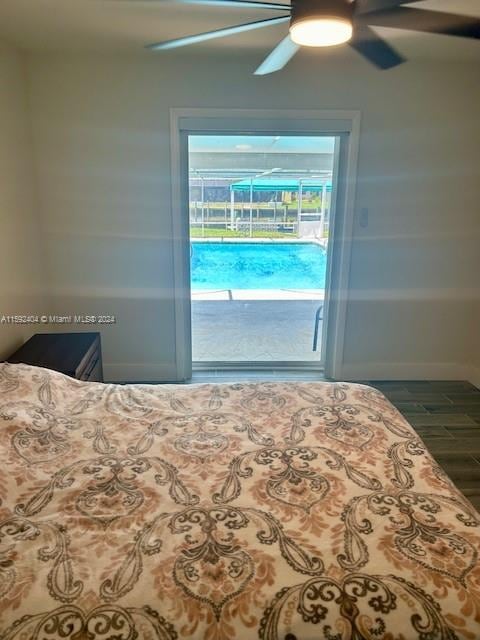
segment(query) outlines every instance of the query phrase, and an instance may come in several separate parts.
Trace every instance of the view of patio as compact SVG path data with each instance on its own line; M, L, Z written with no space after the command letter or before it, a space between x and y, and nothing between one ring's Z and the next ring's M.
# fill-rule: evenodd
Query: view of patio
M321 352L326 259L332 191L333 137L324 153L306 153L303 147L311 146L312 139L295 139L295 145L274 154L271 149L281 138L277 136L270 144L270 153L247 153L245 146L259 152L266 141L242 137L242 143L228 146L228 152L205 151L205 141L190 144L190 222L192 273L192 358L195 363L286 362L320 362Z
M240 292L229 292L223 291L216 299L202 300L202 294L192 294L193 341L195 361L205 362L212 361L238 362L247 361L317 361L319 358L322 323L323 291L316 294L301 292L290 292L290 298L286 297L289 292L261 291L258 299L242 299ZM317 342L315 351L313 350L315 333L317 333ZM284 295L284 299L277 299Z

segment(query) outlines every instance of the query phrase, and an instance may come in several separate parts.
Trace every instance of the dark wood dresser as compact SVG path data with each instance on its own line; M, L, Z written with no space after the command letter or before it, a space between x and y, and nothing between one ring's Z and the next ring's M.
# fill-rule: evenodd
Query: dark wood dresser
M21 347L6 360L10 363L23 363L55 370L82 381L88 381L103 382L103 375L100 332L83 332L81 333L63 333L35 334Z

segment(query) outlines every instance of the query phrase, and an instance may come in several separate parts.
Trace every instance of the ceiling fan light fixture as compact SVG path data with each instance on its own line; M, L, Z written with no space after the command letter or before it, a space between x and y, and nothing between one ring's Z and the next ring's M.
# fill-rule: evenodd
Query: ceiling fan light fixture
M298 21L291 24L290 29L290 34L292 41L299 45L313 47L326 47L341 44L350 40L352 36L353 30L351 21L345 18L335 17L315 17L315 18Z
M352 36L353 31L352 20L354 3L349 0L291 0L290 38L297 45L313 47L327 47L347 42Z

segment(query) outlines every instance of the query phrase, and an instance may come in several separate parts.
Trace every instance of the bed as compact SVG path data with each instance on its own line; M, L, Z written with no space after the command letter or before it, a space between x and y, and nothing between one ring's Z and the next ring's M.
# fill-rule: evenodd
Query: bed
M381 393L367 386L341 383L281 383L174 385L120 385L80 382L53 371L24 365L0 364L0 639L5 640L113 640L234 639L289 640L404 639L480 639L480 516L440 469L410 426Z

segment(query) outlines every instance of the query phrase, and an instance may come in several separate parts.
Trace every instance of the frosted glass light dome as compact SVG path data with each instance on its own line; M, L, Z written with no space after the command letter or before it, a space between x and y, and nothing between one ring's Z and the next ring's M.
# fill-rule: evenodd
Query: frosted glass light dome
M344 43L351 39L353 31L351 22L347 19L336 17L315 17L294 22L290 27L290 34L292 41L299 45L314 47L326 47Z

